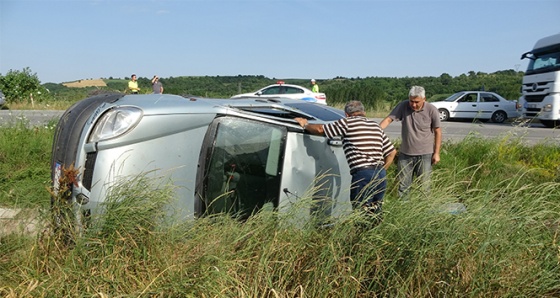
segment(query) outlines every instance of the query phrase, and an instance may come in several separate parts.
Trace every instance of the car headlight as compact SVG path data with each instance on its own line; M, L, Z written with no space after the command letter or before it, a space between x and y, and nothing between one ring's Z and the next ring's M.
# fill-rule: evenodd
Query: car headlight
M117 107L119 108L114 108L104 113L96 123L89 137L89 142L96 142L115 138L125 133L134 127L140 120L143 114L141 109L133 107Z
M545 106L544 104L543 111L546 112L551 112L552 110L552 105L550 104L546 104Z

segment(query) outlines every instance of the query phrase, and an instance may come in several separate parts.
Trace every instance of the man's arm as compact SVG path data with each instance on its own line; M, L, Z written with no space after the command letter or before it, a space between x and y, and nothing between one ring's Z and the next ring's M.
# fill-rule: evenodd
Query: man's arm
M386 118L382 120L379 124L382 129L384 130L389 124L393 122L393 119L389 117L386 117Z
M300 126L312 134L317 135L324 135L324 132L323 125L319 124L309 124L307 119L298 117L297 118L293 118L300 124Z
M394 149L385 157L384 158L384 169L385 167L386 171L393 162L396 155L397 151L398 150Z
M440 153L442 137L442 132L441 127L438 127L434 129L434 152L432 158L432 164L437 164L440 160Z

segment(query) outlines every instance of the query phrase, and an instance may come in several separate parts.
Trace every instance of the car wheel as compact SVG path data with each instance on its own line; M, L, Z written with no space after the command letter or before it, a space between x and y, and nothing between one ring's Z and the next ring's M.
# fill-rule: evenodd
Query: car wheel
M437 110L439 111L439 117L441 121L447 121L449 118L449 111L445 109L441 109Z
M491 118L492 122L497 123L503 123L507 118L507 114L503 111L495 111Z

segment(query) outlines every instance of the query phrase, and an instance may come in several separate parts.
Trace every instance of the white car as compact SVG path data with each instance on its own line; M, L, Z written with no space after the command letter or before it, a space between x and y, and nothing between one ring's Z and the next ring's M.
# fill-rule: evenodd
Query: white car
M270 85L259 90L255 92L241 94L235 95L231 98L243 98L266 97L268 98L273 97L278 97L296 99L327 105L326 95L323 93L315 93L308 89L297 85L288 84L284 84L284 82L280 81L276 84Z
M438 109L441 121L445 121L454 118L473 119L490 120L496 123L501 123L510 118L520 117L520 106L517 102L506 99L496 93L483 91L461 91L450 96L443 101L431 102Z
M0 89L0 108L2 108L2 106L6 103L5 98L5 97L2 91Z

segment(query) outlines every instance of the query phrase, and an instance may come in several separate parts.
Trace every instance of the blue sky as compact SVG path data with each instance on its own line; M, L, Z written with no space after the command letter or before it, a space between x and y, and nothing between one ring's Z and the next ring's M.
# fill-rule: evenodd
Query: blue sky
M0 74L5 75L10 69L19 70L28 67L37 74L42 83L53 82L58 83L90 78L127 77L134 73L141 77L213 76L258 75L279 79L294 78L330 79L337 76L352 77L397 77L440 76L443 72L455 76L472 71L492 72L510 69L524 70L528 62L520 60L521 54L531 49L539 37L560 33L560 0L327 0L63 0L0 0Z

